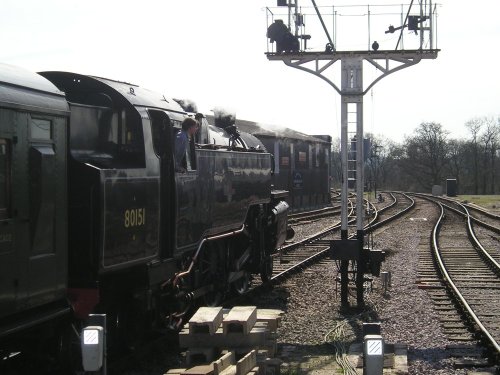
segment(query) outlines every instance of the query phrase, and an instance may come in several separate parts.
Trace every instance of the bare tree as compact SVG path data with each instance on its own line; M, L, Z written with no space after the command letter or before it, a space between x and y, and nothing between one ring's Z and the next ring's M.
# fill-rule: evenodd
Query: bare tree
M406 166L407 173L411 174L417 184L427 190L433 185L442 183L443 172L447 162L447 155L448 151L446 138L448 134L439 123L429 122L425 123L421 123L419 127L415 130L414 135L406 139L405 143L406 153Z
M480 131L482 127L483 123L482 118L476 117L466 122L465 126L469 129L472 137L471 142L473 154L474 174L474 194L478 195L479 181L479 169L478 140Z
M482 117L482 122L484 127L484 131L481 137L483 152L483 193L487 194L487 180L490 179L490 193L494 195L495 187L495 163L496 153L499 148L499 144L500 128L498 123L493 117Z

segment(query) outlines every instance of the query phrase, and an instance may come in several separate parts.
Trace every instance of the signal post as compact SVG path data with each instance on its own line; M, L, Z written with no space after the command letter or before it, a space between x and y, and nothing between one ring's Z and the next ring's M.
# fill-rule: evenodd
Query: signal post
M283 61L285 65L310 73L326 81L341 97L341 150L342 170L341 205L341 232L340 239L331 241L331 255L337 262L340 273L341 293L341 302L344 307L349 305L348 296L349 280L354 281L356 288L356 299L358 308L364 306L363 288L365 273L370 273L378 277L384 253L365 247L366 224L364 218L363 194L364 190L364 164L363 97L378 81L390 74L418 63L423 59L436 59L439 50L434 47L436 36L434 29L436 21L436 6L430 1L421 1L413 8L413 1L408 5L400 5L400 26L389 25L385 34L400 34L395 49L379 50L378 41L372 42L370 26L374 21L370 17L373 8L362 9L363 14L368 18L367 50L336 50L335 46L336 38L334 32L338 23L335 18L340 14L339 6L328 8L332 20L332 34L328 29L321 11L315 0L311 0L313 10L308 15L306 7L298 7L298 0L278 0L278 10L267 8L268 34L269 41L267 57L270 61ZM321 27L315 28L326 33L325 51L312 51L307 49L307 43L312 37L305 33L304 19L310 15L316 16L320 22ZM403 34L406 30L414 32L418 36L415 47L411 49L403 49ZM379 74L371 82L363 83L363 68L367 65L374 66ZM348 204L350 190L355 194L355 217L349 217ZM334 65L340 63L340 78L330 73ZM288 26L280 18L288 19Z

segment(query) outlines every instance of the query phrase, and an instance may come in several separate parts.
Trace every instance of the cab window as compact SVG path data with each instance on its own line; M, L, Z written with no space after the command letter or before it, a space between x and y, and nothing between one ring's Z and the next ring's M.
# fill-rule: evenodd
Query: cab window
M9 217L10 195L10 168L11 164L10 153L10 144L8 140L0 138L0 221Z
M71 111L70 145L72 156L79 161L92 164L104 169L145 168L145 154L141 120L135 112L104 107L90 106L71 103Z
M151 129L153 145L153 148L156 155L162 158L166 156L167 152L170 148L171 138L170 129L171 125L171 121L169 117L165 112L157 110L148 110L151 122Z

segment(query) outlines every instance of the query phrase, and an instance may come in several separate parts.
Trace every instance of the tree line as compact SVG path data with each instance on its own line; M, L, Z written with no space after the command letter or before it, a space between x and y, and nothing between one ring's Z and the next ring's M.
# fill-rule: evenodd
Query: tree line
M422 122L410 136L405 137L404 142L398 143L382 136L366 135L369 140L370 147L365 147L365 186L368 191L375 189L423 192L431 192L433 184L445 187L446 179L457 179L458 194L500 194L500 118L483 116L471 119L465 123L469 136L461 139L455 138L437 122ZM336 140L332 145L331 175L334 187L339 188L342 175L341 170L340 141Z

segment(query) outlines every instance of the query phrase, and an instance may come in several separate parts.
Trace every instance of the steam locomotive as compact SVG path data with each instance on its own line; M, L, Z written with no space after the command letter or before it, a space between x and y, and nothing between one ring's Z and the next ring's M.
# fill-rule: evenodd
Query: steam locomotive
M66 342L65 336L75 331L71 325L93 313L106 313L111 338L118 342L130 339L148 327L177 326L193 304L217 305L228 292L245 292L253 273L268 281L272 272L271 254L287 239L287 207L285 191L273 191L271 183L272 157L258 139L223 121L210 126L203 116L198 116L200 127L195 140L191 141L185 155L185 171L176 172L173 156L174 139L188 113L176 101L133 84L68 72L45 72L37 74L8 65L0 65L0 353L11 351L34 338L43 338L45 334L60 342Z

